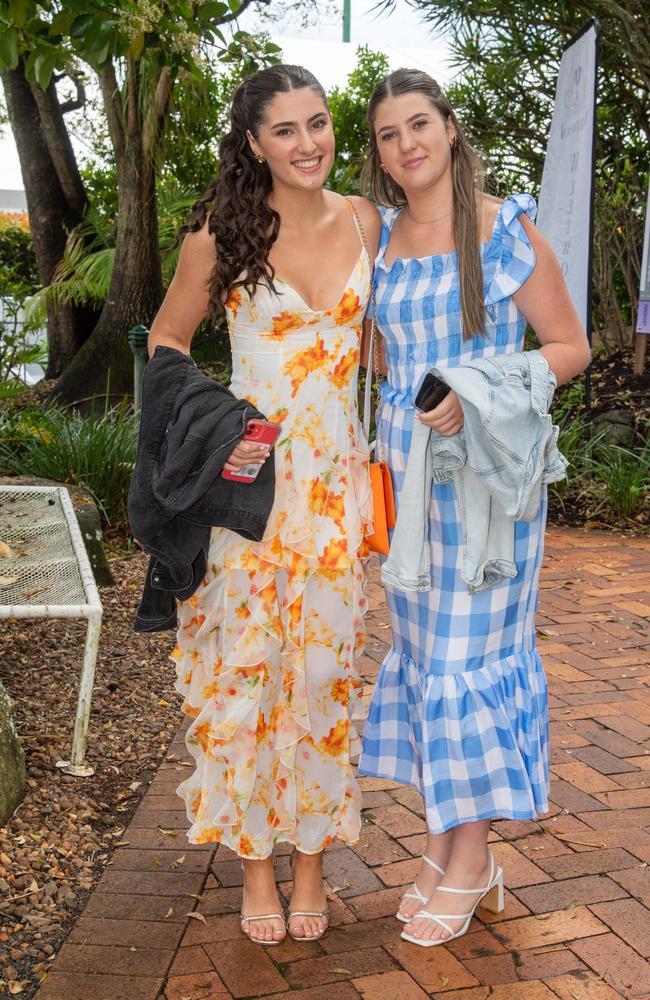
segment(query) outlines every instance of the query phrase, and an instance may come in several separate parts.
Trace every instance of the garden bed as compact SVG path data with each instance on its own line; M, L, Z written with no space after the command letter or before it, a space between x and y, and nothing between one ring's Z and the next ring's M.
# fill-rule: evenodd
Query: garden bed
M175 672L169 657L174 641L173 631L143 637L132 632L132 623L145 575L146 559L140 552L110 563L118 585L101 591L104 612L90 722L87 758L96 773L88 778L71 777L55 767L56 760L69 758L85 626L84 621L0 621L0 643L6 651L0 662L0 679L13 699L15 719L25 753L28 785L26 798L0 834L0 996L32 997L56 952L84 906L88 896L110 862L111 852L160 764L181 721L180 699L173 688Z

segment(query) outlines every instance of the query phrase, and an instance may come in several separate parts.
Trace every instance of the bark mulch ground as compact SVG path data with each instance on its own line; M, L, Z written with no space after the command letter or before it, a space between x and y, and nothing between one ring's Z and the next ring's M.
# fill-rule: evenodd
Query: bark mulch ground
M104 611L86 758L96 769L92 778L75 778L55 768L55 761L69 758L85 627L80 620L0 621L0 678L14 701L14 715L26 756L29 787L25 799L7 826L0 829L0 997L18 995L28 999L51 964L51 960L108 864L113 849L163 758L179 723L178 697L173 689L174 669L168 657L171 648L170 633L144 639L132 632L133 613L139 597L146 561L141 555L111 562L117 586L100 591Z
M16 697L20 731L25 735L31 784L28 797L2 836L3 872L13 898L1 910L8 947L0 996L10 996L9 977L31 998L40 975L37 1000L218 1000L250 998L312 1000L600 1000L650 996L650 538L628 539L614 533L555 528L548 531L538 630L551 693L552 809L537 822L495 822L491 845L507 876L506 911L497 917L480 912L467 935L445 947L423 949L399 940L401 926L393 916L404 886L412 881L426 837L420 799L411 787L363 777L364 806L361 842L351 847L335 843L325 856L333 928L319 942L286 942L270 950L251 943L240 932L241 867L231 851L186 845L187 821L175 788L189 770L181 731L167 745L179 719L168 656L170 640L136 638L129 630L135 579L143 570L140 558L119 564L120 589L104 592L107 614L100 652L89 757L98 770L95 778L66 780L52 765L67 751L73 712L79 635L53 624L24 627L1 666L3 680ZM374 566L370 585L369 642L360 667L368 700L390 637L384 599ZM277 851L277 873L286 899L291 887L286 846Z

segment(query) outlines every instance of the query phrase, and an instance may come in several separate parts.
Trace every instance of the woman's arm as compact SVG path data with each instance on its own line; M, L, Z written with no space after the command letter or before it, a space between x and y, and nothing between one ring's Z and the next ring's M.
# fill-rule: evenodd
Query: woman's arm
M159 345L171 347L189 355L191 343L195 330L208 311L210 278L215 262L215 244L206 222L200 230L186 235L183 242L176 270L163 302L152 324L148 342L149 357ZM253 442L239 442L223 467L234 473L247 464L265 462L269 455Z
M210 278L215 262L216 252L214 238L209 234L207 220L201 229L185 236L182 244L177 267L162 304L152 324L148 341L149 357L157 346L162 345L172 347L188 355L195 330L208 311Z
M586 333L574 307L556 257L549 243L529 219L522 217L522 223L536 255L536 264L532 273L512 298L535 331L542 346L541 350L560 384L569 380L584 370L590 362L591 352Z

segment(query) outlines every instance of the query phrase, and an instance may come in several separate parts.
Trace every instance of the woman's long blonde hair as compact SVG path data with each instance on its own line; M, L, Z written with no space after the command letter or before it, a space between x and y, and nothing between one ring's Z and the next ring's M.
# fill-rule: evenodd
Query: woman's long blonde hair
M379 105L386 99L409 93L422 93L439 112L446 122L451 120L458 138L452 150L453 212L453 234L458 256L463 333L466 339L485 331L485 314L480 243L480 232L477 194L482 191L483 169L480 157L467 140L449 102L436 81L423 71L412 69L399 69L377 83L369 102L370 150L361 172L361 190L368 198L382 205L395 207L404 206L408 202L404 190L381 168L381 159L374 127L374 122Z

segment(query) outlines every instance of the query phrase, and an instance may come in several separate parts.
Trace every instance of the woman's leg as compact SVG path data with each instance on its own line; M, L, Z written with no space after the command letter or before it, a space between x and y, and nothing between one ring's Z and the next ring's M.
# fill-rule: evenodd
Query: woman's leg
M437 835L428 832L427 843L424 856L444 870L448 864L452 849L454 831L450 830L443 834ZM422 894L428 899L440 882L442 877L438 871L422 860L416 877L415 884ZM403 898L399 908L399 913L407 919L411 919L417 911L423 908L424 903L416 898ZM411 888L406 892L412 892Z
M243 859L244 879L242 914L251 916L283 912L276 886L274 862L272 855L264 860ZM252 920L245 925L247 932L253 940L282 940L286 933L283 919L274 918L262 920Z
M290 911L323 911L327 909L327 900L323 882L323 851L315 854L307 854L296 850L292 860L293 883L290 906ZM298 937L318 937L322 934L327 922L325 918L310 916L295 916L290 919L290 933Z
M444 877L439 880L439 885L459 889L480 889L487 885L490 874L490 867L487 840L490 828L490 821L479 821L458 825L453 831L452 847ZM434 890L427 904L418 908L434 914L465 914L471 910L479 894L453 894ZM404 928L405 932L421 939L444 940L450 937L448 933L437 921L414 917ZM444 919L453 933L459 930L465 920Z

